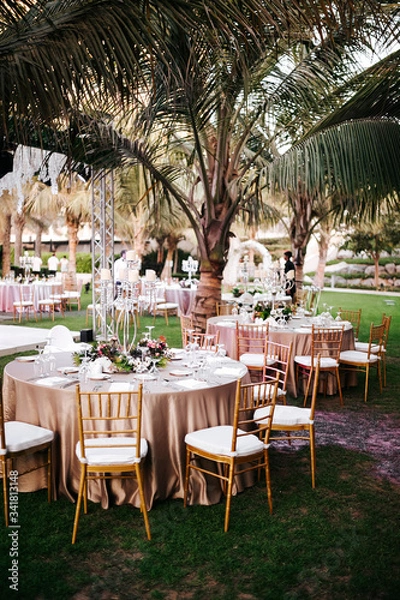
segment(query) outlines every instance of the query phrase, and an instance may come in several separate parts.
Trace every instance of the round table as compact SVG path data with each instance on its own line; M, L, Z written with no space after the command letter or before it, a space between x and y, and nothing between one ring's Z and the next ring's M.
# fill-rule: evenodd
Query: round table
M192 376L174 377L173 372L182 369L182 360L171 361L167 368L160 370L160 380L146 382L143 405L143 419L142 434L149 442L149 453L143 465L146 500L149 510L155 501L170 498L183 498L185 467L185 447L184 438L187 432L215 425L232 423L237 378L250 382L246 367L228 358L221 362L216 363L208 383L196 381ZM67 379L77 375L63 375L55 370L46 386L34 377L34 364L21 357L8 364L4 371L3 394L6 418L25 421L51 429L56 433L54 457L54 475L55 495L63 495L74 501L78 490L80 469L75 453L75 446L78 440L76 409L76 379ZM115 480L106 488L104 482L91 482L89 486L89 498L107 508L111 500L118 504L128 503L139 506L136 482ZM191 503L211 504L219 502L222 496L222 489L219 480L208 482L201 474L197 473ZM133 374L112 374L112 380L90 381L86 385L89 390L98 385L105 391L128 386L135 381ZM32 491L46 487L45 470L28 474L20 479L20 491ZM68 353L56 353L56 368L72 366L72 355ZM236 482L239 490L255 482L248 473ZM21 473L27 465L21 465Z
M306 355L311 353L311 327L313 323L318 323L318 317L306 317L302 318L292 318L285 328L269 326L269 340L287 345L292 342L293 346L288 380L287 385L288 392L294 397L298 397L298 391L296 383L294 358L297 355ZM214 334L219 331L220 335L219 342L224 345L228 356L237 359L236 329L236 321L241 317L233 315L211 317L207 321L207 332ZM339 326L343 323L345 327L342 344L342 350L354 349L354 341L353 328L350 322L345 321L341 323L333 323L334 326ZM328 385L327 394L332 395L337 392L336 383L333 377L328 379ZM354 384L354 379L349 382L350 386Z
M47 281L45 282L39 281L27 284L23 283L14 283L3 281L0 284L0 312L13 312L13 303L20 300L21 289L27 290L31 287L34 291L34 302L35 310L38 310L38 304L39 300L44 300L48 298L53 294L59 294L62 290L62 284L58 281Z

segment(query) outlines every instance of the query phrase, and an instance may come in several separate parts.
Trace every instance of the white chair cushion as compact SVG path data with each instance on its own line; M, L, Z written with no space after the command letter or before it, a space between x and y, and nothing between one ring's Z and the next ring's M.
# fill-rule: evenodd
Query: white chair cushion
M328 357L321 357L320 368L325 369L334 368L338 366L338 362L334 358ZM295 356L295 362L300 365L307 368L311 368L311 356ZM314 367L316 367L317 361L314 357Z
M132 447L133 438L120 436L122 437L94 438L85 440L86 454L86 460L82 458L80 442L76 443L76 454L80 462L90 465L101 465L110 466L118 464L133 464L139 462L147 455L148 449L147 439L141 438L140 443L140 458L136 458L136 448ZM102 447L91 447L100 445L101 443ZM122 444L130 444L130 446L125 446Z
M355 345L355 350L357 351L364 352L368 352L369 348L369 343L367 342L356 342ZM380 350L379 345L373 345L371 348L371 352L375 354L379 353ZM382 348L381 351L383 350Z
M311 423L310 418L311 412L311 408L306 408L284 405L276 405L273 418L273 426L275 427L280 425L285 426L307 425Z
M5 435L7 451L14 453L23 451L45 443L51 442L54 438L54 432L45 428L19 421L10 421L4 423L5 427Z
M236 451L232 453L231 449L233 430L233 426L217 426L199 430L186 434L185 439L185 443L193 447L208 453L235 457L252 455L263 450L264 446L263 442L256 435L249 435L237 439L237 444Z
M244 364L248 367L258 367L262 368L264 365L264 354L262 353L244 353L239 357L239 361Z
M179 307L179 305L175 303L169 302L163 302L161 303L157 303L157 310L171 310L178 309Z
M340 353L340 362L348 362L356 364L365 365L368 363L376 363L380 358L376 355L370 355L369 360L367 353L354 350L348 350Z

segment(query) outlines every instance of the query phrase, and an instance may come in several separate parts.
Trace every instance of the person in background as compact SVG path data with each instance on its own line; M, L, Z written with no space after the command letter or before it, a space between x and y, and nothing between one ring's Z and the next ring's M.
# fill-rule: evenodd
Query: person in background
M284 268L285 278L285 289L287 294L291 296L293 300L296 293L295 276L295 266L292 260L292 251L287 251L283 254L285 262Z
M121 275L122 271L126 269L127 268L126 257L126 250L122 250L120 256L114 263L114 281L116 285L120 284L122 279Z
M54 275L55 275L58 269L59 263L60 262L54 251L53 253L49 258L47 263L48 267L49 274Z
M36 256L36 254L33 258L32 263L32 272L36 274L40 274L40 272L42 264L42 260L40 256Z
M65 254L60 260L60 267L61 273L67 273L68 271L69 265L69 261Z

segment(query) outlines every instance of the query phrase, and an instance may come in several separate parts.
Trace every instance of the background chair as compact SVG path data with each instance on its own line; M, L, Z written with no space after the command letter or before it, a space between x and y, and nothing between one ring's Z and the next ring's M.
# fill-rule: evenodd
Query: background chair
M285 404L286 402L287 383L288 379L291 360L292 350L293 343L286 345L267 339L265 343L264 362L262 381L267 382L274 381L277 377L279 381L277 393L277 399Z
M347 350L340 353L340 368L345 372L352 371L365 373L364 403L368 399L369 376L371 368L376 368L380 390L382 394L381 352L383 345L383 341L385 325L383 323L376 326L372 323L370 327L370 333L368 345L366 351L352 350Z
M141 437L142 417L142 384L139 384L137 391L108 393L82 392L78 385L76 394L78 417L79 441L76 447L76 452L81 468L80 482L73 529L72 544L76 541L82 498L84 505L84 513L87 514L87 494L89 481L95 480L122 479L136 479L138 484L140 503L140 509L143 515L147 537L150 541L151 535L145 499L141 468L141 464L148 452L148 442Z
M217 316L226 315L236 314L238 313L238 309L236 303L230 303L222 301L223 302L217 302L216 305L216 314Z
M197 343L200 350L211 352L216 352L218 343L219 343L220 333L219 331L213 334L200 332L191 330L184 330L184 338L185 342L184 347L189 343Z
M383 334L382 343L380 347L372 347L372 352L379 355L381 359L382 367L382 372L383 386L386 387L387 383L386 365L387 345L392 316L386 316L384 312L382 318L382 323L384 326ZM355 351L368 352L369 348L369 341L365 342L357 341L355 344Z
M291 434L295 433L295 439L310 441L310 460L311 468L312 488L315 488L316 474L315 427L314 429L316 400L317 396L321 357L318 353L316 362L314 382L312 394L311 407L309 408L286 405L276 405L275 408L271 427L271 431L277 431L286 432L286 437L280 436L271 436L270 441L287 440L291 441ZM265 414L265 408L256 409L255 418L262 420Z
M70 330L64 325L55 325L49 332L49 342L51 350L61 352L63 351L68 352L75 352L81 350L83 346L81 342L75 342L74 338Z
M2 398L2 382L0 379L0 457L2 470L3 488L3 499L5 522L7 528L9 524L9 495L8 482L13 483L12 477L12 473L15 469L14 462L18 457L37 454L46 452L46 458L39 465L31 467L23 473L18 471L18 478L38 469L47 468L47 477L48 501L50 502L52 498L52 445L54 438L54 432L45 428L28 423L19 421L4 421L4 412ZM11 462L11 470L8 469L8 462Z
M55 312L58 311L64 317L64 312L63 303L61 299L54 296L44 299L38 301L38 308L40 315L41 320L44 312L48 312L54 322L55 316Z
M266 486L270 513L272 513L272 497L269 467L268 453L270 430L275 407L278 379L272 384L258 383L243 385L238 381L237 385L233 424L210 427L189 433L185 436L186 450L186 471L184 493L184 507L187 506L190 472L194 470L217 478L224 482L224 490L226 494L226 505L224 527L224 532L228 531L234 478L237 474L265 468ZM215 462L224 466L223 472L213 470L204 463L200 463L198 459L204 459ZM262 422L257 422L254 417L256 408L265 408L268 412Z
M350 310L342 309L340 306L337 311L343 321L347 321L351 323L353 328L354 340L357 341L358 339L361 320L362 309L354 310Z
M294 360L296 365L296 377L297 382L301 376L307 377L307 381L304 398L304 405L305 407L311 386L312 377L314 376L317 362L317 356L319 353L321 357L319 374L333 374L336 379L338 392L340 400L340 404L343 405L343 400L339 370L339 360L341 349L343 336L344 326L332 328L319 328L312 324L311 341L311 355L295 356ZM327 388L327 378L325 378L324 393L326 396Z
M23 316L29 320L30 313L34 315L35 321L37 321L37 311L35 305L35 286L32 284L21 284L19 288L19 300L13 302L13 320L15 321L18 315L18 321L21 322Z
M246 365L250 372L252 371L262 373L264 366L264 361L265 343L268 336L269 327L269 323L257 324L252 324L236 322L237 360Z
M76 274L77 273L69 272L65 274L63 281L63 288L62 299L66 307L69 307L69 310L72 310L72 306L76 305L78 310L81 310L81 295L83 283L82 280L78 282Z

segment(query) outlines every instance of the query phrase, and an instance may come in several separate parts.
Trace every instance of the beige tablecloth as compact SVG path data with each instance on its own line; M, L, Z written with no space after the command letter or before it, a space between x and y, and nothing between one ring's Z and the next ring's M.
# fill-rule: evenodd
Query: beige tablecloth
M292 396L297 397L299 392L296 383L294 359L296 355L308 355L311 351L311 332L312 318L306 318L302 319L293 319L287 329L269 327L269 340L287 345L293 342L293 348L287 387L288 391ZM236 329L236 321L239 317L230 315L209 318L207 322L207 331L210 333L220 332L220 343L224 345L228 356L237 359ZM346 322L342 345L342 350L354 349L354 340L353 329L350 323ZM337 390L336 380L329 376L327 392L330 396L336 394ZM348 380L349 385L355 385L356 379L354 376Z
M178 378L173 377L169 372L183 367L179 361L172 361L162 376L174 382L150 382L145 385L150 389L144 394L142 435L149 441L149 454L144 463L144 476L146 499L149 509L155 501L169 498L183 498L185 467L185 449L184 438L186 433L200 428L232 422L236 382L236 377L243 376L243 381L249 381L247 371L231 360L228 366L241 369L236 375L212 376L213 385L194 390L177 387ZM66 496L71 500L75 499L78 488L80 469L75 454L75 446L78 439L76 408L75 385L63 388L64 381L59 381L55 387L39 385L34 378L33 363L16 361L7 364L4 373L3 394L7 419L17 419L46 427L56 432L54 459L54 482L56 494ZM129 503L139 507L136 483L129 481L114 481L107 489L103 482L91 482L89 486L89 498L107 507L111 501L118 504ZM222 495L220 482L215 477L206 482L202 475L196 473L191 480L193 485L192 503L210 504L219 502ZM45 473L39 471L20 478L20 491L32 491L46 487ZM57 367L72 365L71 354L56 354ZM114 383L132 381L132 375L118 374L113 377ZM238 482L238 490L253 483L252 477L247 475ZM106 391L111 384L105 380L101 388ZM88 385L93 387L97 382L92 380ZM63 377L58 371L53 377Z

